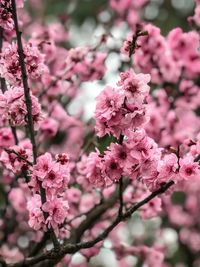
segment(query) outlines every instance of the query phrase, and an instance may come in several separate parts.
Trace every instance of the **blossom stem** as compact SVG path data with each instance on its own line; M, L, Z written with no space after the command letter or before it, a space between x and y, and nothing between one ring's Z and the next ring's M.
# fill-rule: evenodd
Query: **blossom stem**
M119 200L120 204L118 212L118 217L121 217L123 214L123 177L122 175L119 181ZM122 145L124 137L122 134L121 134L119 138L119 144Z
M119 198L120 204L118 212L118 216L121 217L123 214L123 177L121 177L119 181Z
M4 78L2 77L0 77L0 83L2 92L4 93L6 89L6 83ZM4 28L0 27L0 54L2 52L3 40L3 29Z

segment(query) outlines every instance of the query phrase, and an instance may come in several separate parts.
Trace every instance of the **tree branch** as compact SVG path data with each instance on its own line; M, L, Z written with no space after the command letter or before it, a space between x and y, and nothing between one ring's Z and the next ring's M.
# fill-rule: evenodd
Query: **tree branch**
M3 93L6 91L6 83L4 78L2 77L0 77L0 79L1 89ZM3 29L4 28L0 27L0 54L2 52L3 42Z
M4 78L2 77L0 77L0 83L2 92L4 93L7 89L6 83ZM12 126L11 125L11 129L15 142L16 146L17 145L19 141L18 140L17 134L16 132L16 128ZM0 53L2 52L3 40L3 29L4 28L0 27Z
M119 200L120 204L118 212L118 216L121 217L123 213L123 177L121 177L119 181Z
M45 245L49 237L49 233L44 233L44 234L40 242L36 244L33 247L29 255L29 257L33 257L34 256L39 252L40 252L40 251Z
M34 164L36 164L37 154L37 149L34 131L34 126L32 112L32 102L30 94L30 89L28 83L28 78L25 63L21 34L23 33L19 30L18 21L16 8L16 4L15 0L11 0L12 12L15 28L17 40L18 51L19 59L19 63L21 68L22 80L24 91L25 100L27 111L28 122L28 126L31 142L32 143L33 157ZM39 184L42 203L46 203L46 195L45 190L42 186L40 181L38 181ZM50 229L50 231L53 243L54 243L54 247L57 248L59 247L59 243L53 230L54 229ZM45 219L47 218L47 214L45 212L44 215Z
M19 154L19 153L12 149L5 148L4 150L8 153L11 154L15 154L18 158L19 159L25 162L30 166L33 166L33 163L28 160L23 156Z
M121 217L123 212L123 176L121 176L119 182L119 200L120 204L118 212L118 216ZM124 135L121 134L119 138L119 144L122 145L124 139Z
M22 81L24 89L24 93L27 111L28 123L29 132L32 145L34 161L34 163L36 163L37 153L37 149L34 132L34 128L32 112L32 103L30 93L30 89L28 84L28 80L24 57L22 41L21 34L23 33L19 30L18 21L15 0L11 0L12 10L12 14L14 22L17 40L18 50L19 59L19 63L21 68L22 77Z
M78 226L78 228L73 231L72 231L70 239L67 241L72 243L76 243L80 242L82 236L86 230L91 228L95 223L96 221L100 219L100 218L104 213L116 203L119 195L119 186L118 189L113 193L109 199L96 207L94 209L92 208L91 212L87 214L87 218ZM123 184L123 191L128 186L129 182L127 179Z
M51 250L47 252L45 252L35 257L30 257L25 259L25 260L15 264L13 264L7 265L10 267L31 266L42 261L49 259L60 259L66 255L67 254L73 254L80 250L81 249L91 248L92 247L99 242L105 239L112 230L121 222L127 219L128 218L136 211L155 197L167 191L174 183L171 179L170 181L161 186L159 189L153 192L147 197L141 201L137 203L130 208L120 217L118 215L111 225L107 228L98 236L95 239L88 241L75 244L66 244L61 246L59 251L54 249Z

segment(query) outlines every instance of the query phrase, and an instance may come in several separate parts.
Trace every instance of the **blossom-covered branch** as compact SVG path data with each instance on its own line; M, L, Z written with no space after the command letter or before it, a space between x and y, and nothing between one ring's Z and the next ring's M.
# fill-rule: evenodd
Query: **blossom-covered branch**
M116 267L146 266L151 267L172 267L176 253L181 255L181 249L185 246L188 259L180 261L181 266L190 261L192 267L199 265L200 239L199 235L200 189L200 98L199 9L200 1L196 0L194 15L187 20L193 28L186 32L181 28L175 27L164 36L159 28L145 19L146 14L151 4L149 0L110 0L102 5L99 1L95 16L98 32L105 30L101 36L86 38L84 46L75 46L74 38L77 27L73 27L75 22L71 10L82 5L75 2L70 6L62 9L71 12L69 16L61 15L53 20L46 19L46 8L42 1L0 0L0 75L1 79L0 96L0 216L0 266L51 266L88 267L99 253L104 253L105 248L113 253ZM102 88L96 99L94 113L91 108L90 99L85 99L85 91L89 92L89 85L94 92L97 86ZM149 230L145 221L154 218L159 218L159 223L153 224L153 229ZM73 261L75 252L82 256L80 266ZM174 247L165 236L172 230ZM84 32L87 22L79 29Z
M12 15L15 27L16 34L17 40L17 45L18 49L17 50L19 57L19 63L21 70L21 75L24 92L25 102L27 110L28 126L31 142L32 143L33 159L34 164L36 164L37 156L37 147L35 138L34 125L32 110L32 102L29 85L28 84L28 79L25 62L25 57L23 49L21 34L22 34L20 30L19 30L17 14L16 5L15 0L11 0ZM40 182L39 182L41 198L43 204L46 203L46 193ZM57 248L59 247L59 243L52 228L50 230L53 242L55 247ZM48 215L44 210L44 216L47 220Z
M169 181L169 182L162 186L157 190L141 201L134 205L127 211L119 216L116 217L116 218L111 225L107 228L97 237L90 241L80 243L63 245L61 246L59 251L53 249L53 250L49 251L37 256L28 258L19 263L7 265L10 267L18 267L22 266L27 265L31 266L42 261L49 259L61 259L66 254L73 254L81 249L91 248L92 247L97 243L104 240L108 235L119 223L128 218L136 211L141 207L160 194L165 193L174 183L173 181ZM85 223L89 224L89 221ZM104 210L105 208L106 204L105 206L104 204Z

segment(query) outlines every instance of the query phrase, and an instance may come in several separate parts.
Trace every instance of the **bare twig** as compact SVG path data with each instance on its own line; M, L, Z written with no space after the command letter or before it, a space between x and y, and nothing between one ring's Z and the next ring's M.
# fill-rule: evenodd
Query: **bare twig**
M19 142L16 130L16 128L12 126L10 126L11 128L12 133L15 141L15 145L18 145Z
M118 216L121 217L123 214L123 177L121 177L119 181L119 200L120 204L118 212Z
M2 77L0 77L0 81L1 89L3 93L6 91L6 83L4 78ZM2 52L3 40L3 29L4 28L0 27L0 54Z

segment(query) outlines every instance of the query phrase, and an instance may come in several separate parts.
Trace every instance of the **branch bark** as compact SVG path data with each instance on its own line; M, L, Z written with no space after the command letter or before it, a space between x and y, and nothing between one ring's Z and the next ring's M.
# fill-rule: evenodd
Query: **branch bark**
M33 156L33 160L34 164L36 164L37 156L37 149L34 130L34 125L32 113L32 104L29 85L28 84L28 79L26 67L25 63L25 59L23 49L22 39L21 36L22 32L19 30L17 13L15 0L11 0L12 14L14 22L17 40L19 62L21 69L22 78L22 82L24 90L24 94L27 111L28 123L29 135L30 133L30 139L32 144ZM50 234L55 248L57 249L60 245L53 230L54 229L50 229ZM46 203L46 195L45 190L42 186L40 181L38 181L39 184L42 203ZM45 219L49 216L45 213L44 214Z
M18 52L19 58L19 62L21 69L22 76L22 80L24 91L25 100L26 104L28 121L28 125L30 137L32 145L33 153L34 163L36 163L37 153L37 148L35 138L34 130L34 126L32 112L32 103L30 93L30 89L28 83L28 78L25 64L25 60L23 50L22 40L21 36L22 32L19 30L18 21L17 15L16 6L15 0L11 0L12 9L12 13L14 22L17 40Z

